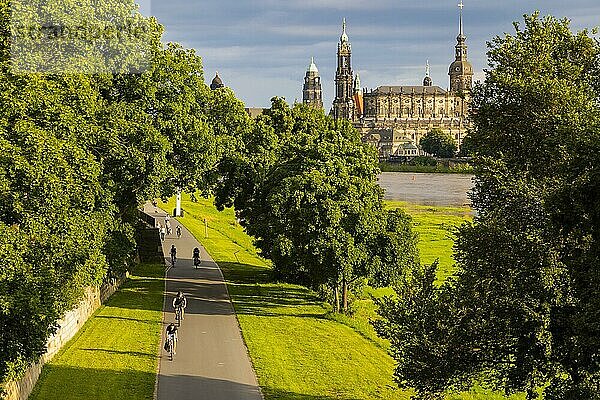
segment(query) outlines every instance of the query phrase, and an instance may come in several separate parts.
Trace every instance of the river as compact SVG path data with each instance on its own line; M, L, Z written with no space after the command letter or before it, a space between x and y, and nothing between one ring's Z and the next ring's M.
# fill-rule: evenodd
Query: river
M379 185L385 189L385 199L390 200L396 200L425 205L438 206L467 206L471 204L467 194L473 187L472 175L433 173L415 173L393 172L387 172L379 175Z

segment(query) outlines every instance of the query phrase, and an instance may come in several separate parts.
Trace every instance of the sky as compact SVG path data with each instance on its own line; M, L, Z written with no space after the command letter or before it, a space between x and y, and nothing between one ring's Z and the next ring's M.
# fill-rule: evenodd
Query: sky
M302 100L302 84L310 59L314 57L321 76L325 109L329 110L333 100L337 45L341 33L342 17L347 19L347 30L353 50L352 61L354 72L359 73L362 87L375 88L381 85L421 85L425 72L425 64L429 60L433 83L445 89L449 86L448 67L453 60L459 21L458 0L201 0L151 0L150 11L166 29L163 40L177 42L188 48L194 48L203 61L205 78L209 84L217 70L223 80L248 107L268 107L273 96L284 97L290 103ZM464 0L464 30L467 40L470 61L473 65L476 79L483 79L486 66L486 43L495 36L514 32L513 21L522 21L522 16L539 10L541 14L570 18L574 30L600 25L600 2L596 0L477 0Z

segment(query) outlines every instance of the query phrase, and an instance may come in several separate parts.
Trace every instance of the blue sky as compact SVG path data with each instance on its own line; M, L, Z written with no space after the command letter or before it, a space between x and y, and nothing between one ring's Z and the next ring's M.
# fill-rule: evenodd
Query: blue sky
M447 66L452 62L458 29L458 0L433 0L425 1L387 0L152 0L151 11L166 28L165 40L178 42L195 50L203 59L206 81L210 82L216 70L247 106L269 106L271 96L284 96L290 103L302 97L302 85L305 72L313 55L322 77L325 107L328 111L332 103L337 44L341 31L341 19L347 17L349 35L353 50L353 69L360 74L362 86L372 88L382 85L410 85L421 84L428 59L434 84L448 88ZM470 59L474 67L476 78L482 79L486 64L486 42L496 35L513 31L512 22L522 19L522 15L539 9L541 13L570 18L574 29L600 25L600 2L596 0L527 0L481 1L464 0L464 23Z

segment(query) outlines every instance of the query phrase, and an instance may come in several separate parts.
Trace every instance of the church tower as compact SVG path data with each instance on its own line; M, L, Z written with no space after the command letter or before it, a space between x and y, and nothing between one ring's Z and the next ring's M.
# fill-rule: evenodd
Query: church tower
M351 47L348 36L346 32L346 21L344 17L342 33L338 46L337 55L337 67L335 79L335 98L333 104L332 114L335 119L345 118L343 119L353 120L354 116L353 91L353 73L351 65Z
M322 93L322 89L321 82L318 70L313 57L307 71L304 82L303 93L303 103L307 104L319 109L323 108Z
M463 32L463 16L462 11L464 6L461 0L460 4L458 5L460 9L459 34L457 37L457 44L455 47L455 61L451 64L449 69L450 83L450 90L454 92L468 91L472 89L473 68L467 59L467 52L466 37Z

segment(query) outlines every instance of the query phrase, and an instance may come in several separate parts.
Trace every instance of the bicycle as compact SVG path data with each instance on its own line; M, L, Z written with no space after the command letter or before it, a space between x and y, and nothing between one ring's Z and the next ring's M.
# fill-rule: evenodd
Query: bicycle
M170 361L173 361L175 341L176 340L174 336L174 335L169 334L167 337L167 340L165 346L165 350L168 352Z
M175 312L175 318L177 322L177 326L179 327L181 326L182 314L182 308L181 306L177 306Z
M194 257L193 264L194 262L194 268L196 269L200 267L201 265L201 261L200 257Z

